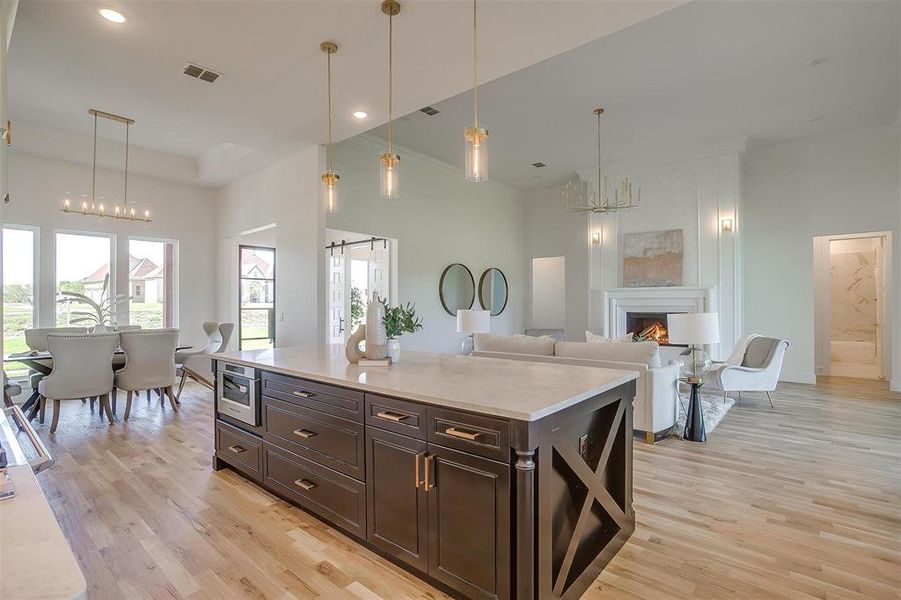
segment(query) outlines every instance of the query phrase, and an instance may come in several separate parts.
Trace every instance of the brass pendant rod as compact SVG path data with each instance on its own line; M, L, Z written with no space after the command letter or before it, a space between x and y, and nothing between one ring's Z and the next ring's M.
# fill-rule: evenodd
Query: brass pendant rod
M97 144L97 119L98 115L95 110L93 113L94 118L93 135L93 155L92 178L92 193L91 197L92 205L95 201L96 183L96 166Z
M606 189L602 190L602 183L601 150L600 120L603 109L596 109L595 112L597 119L597 135L598 181L597 185L598 193L598 200L602 206L606 206L607 202L606 197Z
M393 109L393 9L389 14L389 71L388 94L388 111L389 115L387 136L388 154L392 153L392 131Z
M327 170L330 174L332 171L332 106L331 83L331 52L327 52L327 82L328 92L327 96L328 108L328 135L327 158Z
M474 128L478 129L478 89L477 66L477 0L473 0L473 97L474 119Z

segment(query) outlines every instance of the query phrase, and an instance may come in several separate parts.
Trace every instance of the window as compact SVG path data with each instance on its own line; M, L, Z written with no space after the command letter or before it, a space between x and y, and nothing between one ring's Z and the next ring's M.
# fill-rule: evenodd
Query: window
M240 245L239 253L239 349L244 350L274 347L275 338L275 320L274 313L275 291L275 248Z
M12 353L26 351L24 331L34 327L37 319L37 308L35 290L37 280L36 271L36 252L38 237L36 228L11 225L5 225L2 230L3 238L3 279L2 283L3 297L3 353ZM21 378L27 376L27 367L18 363L5 363L4 368L11 378Z
M144 328L176 327L175 310L175 266L176 250L174 242L137 239L131 238L129 244L129 323Z
M122 303L109 300L115 297L115 269L111 267L113 240L112 236L75 233L57 233L55 262L57 302L56 307L56 318L57 326L80 326L91 327L100 322L107 325L116 323L116 312ZM92 304L78 299L83 296L100 306L99 312Z

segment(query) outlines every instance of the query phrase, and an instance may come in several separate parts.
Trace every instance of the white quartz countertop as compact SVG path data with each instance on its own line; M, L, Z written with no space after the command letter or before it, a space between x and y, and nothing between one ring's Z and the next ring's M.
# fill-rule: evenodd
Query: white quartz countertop
M454 408L525 421L534 421L637 378L638 372L632 371L455 355L437 354L403 350L400 361L388 367L363 367L347 362L342 345L325 345L317 347L290 347L214 354L214 358L256 367L263 370L342 386L363 391L401 397L443 407Z

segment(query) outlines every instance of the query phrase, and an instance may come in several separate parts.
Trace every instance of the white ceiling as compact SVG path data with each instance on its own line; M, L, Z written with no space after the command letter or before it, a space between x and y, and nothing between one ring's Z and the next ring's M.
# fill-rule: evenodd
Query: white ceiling
M899 30L900 2L693 2L489 83L480 87L480 124L489 129L489 178L523 189L557 184L571 172L596 165L596 132L593 107L606 107L602 129L605 160L625 159L669 154L676 148L747 137L754 143L769 143L891 123L899 115ZM472 93L465 93L433 105L442 112L432 118L417 112L397 122L394 133L397 143L462 167L464 126L471 120ZM529 165L540 161L549 165L541 170ZM374 132L384 136L384 126Z
M341 49L333 59L335 139L350 137L386 120L387 18L379 10L379 0L250 2L207 1L89 2L23 0L19 7L9 55L10 102L12 118L71 133L90 134L91 121L86 112L91 107L136 118L131 140L138 146L197 159L202 166L212 156L238 156L247 161L252 153L272 153L299 142L325 142L325 59L318 46L322 40L335 40ZM638 1L573 1L517 2L484 0L480 5L481 75L485 81L507 74L658 14L680 4L683 0ZM463 91L471 85L471 5L467 0L406 2L395 21L396 111L401 115ZM188 60L224 73L213 85L181 75L182 65ZM98 17L97 10L107 5L125 14L127 23L117 26ZM114 139L122 133L107 123L100 136ZM360 108L371 113L367 121L355 121L350 113ZM206 179L224 177L221 170Z

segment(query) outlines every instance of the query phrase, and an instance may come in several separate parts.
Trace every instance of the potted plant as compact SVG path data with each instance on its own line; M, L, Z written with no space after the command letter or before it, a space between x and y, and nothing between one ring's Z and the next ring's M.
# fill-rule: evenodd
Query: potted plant
M61 304L87 305L92 310L76 310L70 312L70 316L76 317L69 320L70 324L88 324L92 326L94 332L106 331L107 327L112 325L112 318L117 307L130 299L127 295L121 294L111 297L109 293L109 286L110 276L108 273L104 278L99 301L95 301L86 295L77 292L67 291L61 291L57 302Z
M416 316L415 307L412 303L408 302L405 306L386 307L384 322L388 340L388 355L393 362L398 362L400 358L400 344L398 338L405 333L415 333L423 328L422 319Z

